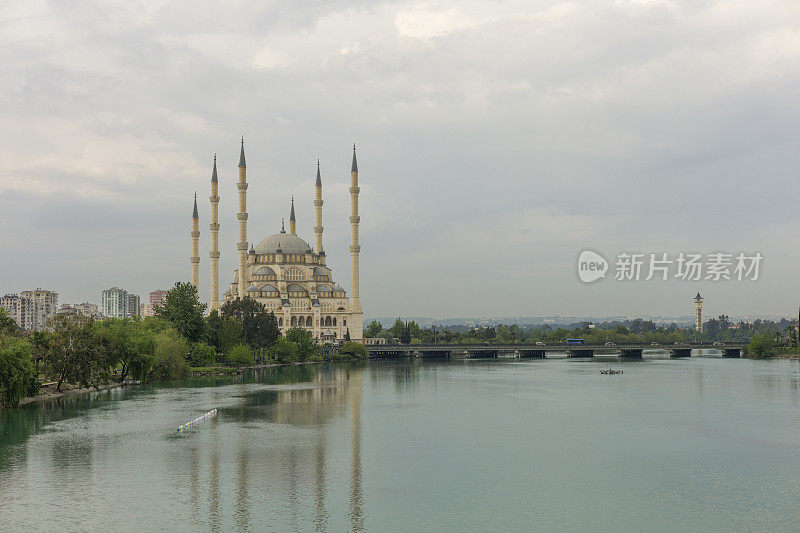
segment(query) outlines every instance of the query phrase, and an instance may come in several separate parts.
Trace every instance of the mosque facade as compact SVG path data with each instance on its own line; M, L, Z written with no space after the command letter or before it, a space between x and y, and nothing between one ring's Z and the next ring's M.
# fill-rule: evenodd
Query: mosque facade
M247 229L248 217L246 195L248 189L244 143L242 139L238 171L238 239L237 246L238 266L220 301L219 294L218 264L220 256L218 234L219 230L218 211L219 196L216 156L212 168L210 204L211 202L211 293L210 310L219 309L221 304L240 298L250 298L262 304L275 315L282 333L293 327L305 328L318 342L339 341L348 338L360 341L363 337L363 314L359 294L359 225L358 198L359 194L357 158L354 145L351 168L350 199L351 211L349 219L351 240L349 249L351 261L351 292L349 296L344 288L335 282L332 270L327 264L322 241L323 229L322 218L323 196L321 175L318 161L315 188L315 210L314 247L297 235L294 202L292 198L288 233L282 223L281 232L266 237L254 244L248 242ZM197 288L199 283L199 229L197 204L195 196L192 225L192 255L190 259L193 285Z

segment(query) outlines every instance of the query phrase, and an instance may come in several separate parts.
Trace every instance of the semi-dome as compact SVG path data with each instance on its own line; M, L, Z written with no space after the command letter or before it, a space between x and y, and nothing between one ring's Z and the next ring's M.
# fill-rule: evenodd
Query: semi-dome
M310 245L298 236L287 233L278 233L265 238L256 245L255 250L257 254L287 253L298 254L310 253L312 250Z

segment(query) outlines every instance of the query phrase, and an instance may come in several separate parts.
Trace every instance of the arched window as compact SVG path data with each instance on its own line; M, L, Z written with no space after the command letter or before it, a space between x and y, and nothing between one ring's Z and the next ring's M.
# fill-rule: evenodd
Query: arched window
M296 326L297 324L297 319L294 315L293 317L292 315L290 325L292 326Z
M301 281L305 280L303 272L298 268L290 268L285 271L284 276L287 281Z
M347 326L347 324L346 319L343 319L343 326Z
M333 326L336 326L337 324L337 320L335 316L333 319Z
M269 284L263 285L260 289L262 292L262 296L273 298L279 297L279 291L274 285Z
M281 316L279 319L279 326L283 327L283 319Z
M306 318L306 326L308 327L312 327L313 325L313 318L310 316Z

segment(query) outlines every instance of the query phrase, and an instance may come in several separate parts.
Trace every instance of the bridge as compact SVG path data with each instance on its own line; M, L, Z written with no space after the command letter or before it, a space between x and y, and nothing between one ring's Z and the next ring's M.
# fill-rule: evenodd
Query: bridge
M642 359L644 350L668 351L672 358L690 357L693 350L719 350L725 358L739 358L746 350L746 343L718 343L714 344L698 342L699 343L679 343L670 345L650 344L633 344L617 345L613 344L593 345L586 344L578 345L556 344L510 344L450 345L367 345L370 359L394 359L410 357L431 358L448 358L452 357L481 358L514 357L527 358L546 358L548 353L565 353L572 358L591 358L598 354L615 356L625 359Z

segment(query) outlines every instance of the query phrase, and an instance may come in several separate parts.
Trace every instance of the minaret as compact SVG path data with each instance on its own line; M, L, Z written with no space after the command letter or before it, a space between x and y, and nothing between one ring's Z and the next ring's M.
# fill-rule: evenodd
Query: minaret
M215 153L211 181L211 194L210 198L211 210L211 222L210 226L211 238L210 264L211 266L211 289L210 310L219 310L219 296L218 273L219 259L220 255L218 237L220 226L218 222L218 206L219 202L218 187L218 181L216 159Z
M199 218L197 206L196 193L194 194L194 204L192 218L192 230L191 234L192 240L192 255L190 259L191 267L191 274L192 284L197 290L199 285L199 234Z
M294 200L292 195L291 200L291 206L289 223L290 229L290 234L296 235L296 220L294 206Z
M315 238L315 251L317 255L321 254L323 252L322 239L323 228L322 223L322 208L323 204L322 193L322 186L320 172L319 159L317 165L317 169L315 189L315 198L314 202L316 223L314 228Z
M703 299L698 291L694 300L695 304L696 311L695 318L695 327L696 331L701 332L703 331L702 312L702 305Z
M239 256L238 285L238 295L242 300L246 294L246 279L247 257L248 246L247 237L247 221L248 215L246 209L246 193L248 186L246 179L246 167L244 147L242 136L239 166L239 177L237 186L239 191L239 211L237 215L239 223L239 240L237 247Z
M358 214L358 197L360 190L358 183L358 171L356 155L356 148L354 143L351 170L351 185L350 189L351 203L351 214L350 218L351 234L351 244L350 248L351 262L351 312L356 313L361 313L362 311L359 294L359 255L360 251L359 238L359 227L360 217ZM356 338L361 338L360 335Z

